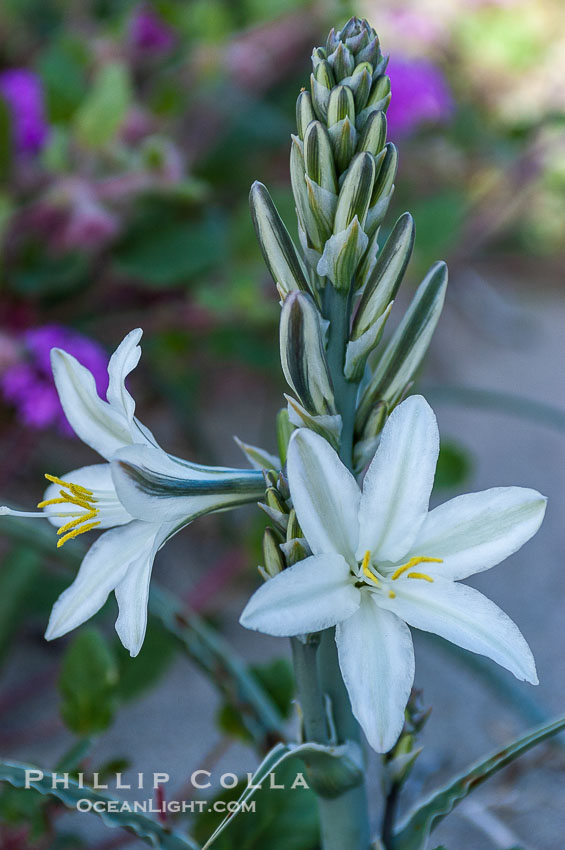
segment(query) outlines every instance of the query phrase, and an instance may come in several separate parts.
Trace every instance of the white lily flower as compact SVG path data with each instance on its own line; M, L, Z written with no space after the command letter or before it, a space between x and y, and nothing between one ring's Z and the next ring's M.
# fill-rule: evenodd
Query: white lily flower
M145 635L149 585L155 553L170 537L199 515L258 500L263 494L265 486L262 471L201 466L170 456L160 448L151 432L135 418L135 403L125 386L125 381L140 359L141 328L128 334L111 357L108 368L109 382L106 402L98 396L94 376L71 355L59 349L52 349L51 356L53 374L61 403L68 420L79 438L106 459L106 463L87 466L67 473L61 478L45 475L50 482L37 512L22 512L1 506L0 514L47 519L59 529L57 547L87 531L108 529L92 545L83 560L75 580L61 595L53 607L45 636L49 640L60 637L92 617L104 604L111 591L115 592L119 610L116 628L121 641L133 657L139 653Z
M394 410L383 431L380 445L365 477L362 490L327 442L315 433L301 428L292 436L288 454L288 480L297 517L313 555L278 574L254 593L240 618L243 626L278 636L298 636L335 626L340 666L355 715L372 747L380 753L390 750L400 734L414 675L414 656L409 625L436 634L464 648L489 657L521 679L538 684L532 652L515 624L493 603L476 590L457 581L491 567L510 556L535 534L544 516L546 499L535 490L517 487L496 488L460 496L428 512L439 447L439 435L435 415L423 397L413 395Z

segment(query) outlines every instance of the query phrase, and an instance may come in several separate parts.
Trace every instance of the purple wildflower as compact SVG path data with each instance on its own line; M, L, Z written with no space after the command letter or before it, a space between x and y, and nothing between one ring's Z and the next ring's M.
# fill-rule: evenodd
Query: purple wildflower
M99 394L104 395L108 384L107 365L108 359L104 351L98 344L77 332L56 324L50 324L23 332L21 339L23 350L21 361L7 367L0 379L0 386L4 399L16 407L18 417L23 424L31 428L42 429L55 425L63 433L69 436L73 434L61 407L51 372L50 353L52 348L59 347L73 355L94 375Z
M130 23L130 40L134 47L141 51L156 53L164 53L170 50L175 44L175 33L150 6L142 6L135 11Z
M48 127L45 116L42 86L40 79L34 72L24 68L17 68L0 72L0 94L6 102L10 111L13 124L14 145L17 151L24 154L35 154L39 152L46 140L48 133Z
M425 124L443 122L449 118L453 107L453 101L446 81L440 69L428 60L395 57L389 66L388 72L391 80L392 94L391 103L387 113L387 118L392 136L405 136Z

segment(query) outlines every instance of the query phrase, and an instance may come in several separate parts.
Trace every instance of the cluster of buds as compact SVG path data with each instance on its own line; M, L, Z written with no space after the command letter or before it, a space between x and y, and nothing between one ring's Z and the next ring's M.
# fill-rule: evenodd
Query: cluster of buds
M312 553L303 535L292 502L288 482L284 472L263 469L266 487L264 501L259 503L259 507L265 512L272 524L265 529L262 543L263 565L259 567L259 573L265 581L272 578L286 568L308 557ZM292 429L287 412L284 408L278 415L277 426L278 445L281 462L280 466L284 463L289 439Z
M392 93L377 35L367 22L353 17L340 32L331 31L325 47L314 48L310 91L302 90L297 101L297 134L292 136L290 170L298 224L298 246L289 234L265 186L256 182L251 191L251 211L262 251L281 298L282 310L280 330L281 357L284 374L294 395L288 398L290 420L295 426L312 428L339 449L346 417L354 422L347 426L354 436L353 464L356 471L362 470L372 455L387 416L404 395L427 348L441 312L447 281L447 269L442 262L432 267L416 293L404 317L388 341L380 341L395 298L411 256L414 242L414 221L407 212L398 219L383 247L379 249L379 232L393 193L399 155L394 145L386 142L386 112Z

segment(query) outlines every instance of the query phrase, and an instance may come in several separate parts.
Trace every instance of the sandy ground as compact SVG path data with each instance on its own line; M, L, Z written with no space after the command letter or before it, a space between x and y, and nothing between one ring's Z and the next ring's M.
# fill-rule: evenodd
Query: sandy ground
M515 484L535 487L549 497L548 515L539 535L504 565L471 582L495 600L520 626L533 649L538 665L540 687L516 686L555 716L565 710L565 655L563 648L565 584L563 545L565 434L542 424L503 414L439 403L436 408L443 437L459 439L472 453L475 465L470 489ZM556 291L533 292L503 280L500 290L509 301L510 309L469 288L455 287L436 337L425 377L425 385L458 385L507 391L565 408L563 376L565 301ZM417 668L416 683L434 710L423 737L425 748L417 763L405 806L462 768L527 728L528 720L493 692L460 658L416 635ZM521 767L501 773L435 831L430 849L442 843L450 850L508 850L516 845L527 850L562 850L565 821L565 751L556 746L542 748L525 758ZM170 670L159 689L121 711L115 724L96 746L97 761L125 752L133 755L133 770L149 772L166 770L171 776L171 788L182 788L192 770L205 764L221 738L213 725L214 689L201 675L181 659ZM48 764L63 748L66 736L56 721L56 694L49 691L29 708L28 726L38 723L42 734L21 744L16 730L6 749L12 757ZM257 388L243 406L236 386L217 412L218 432L212 435L218 446L225 446L226 428L258 441L275 405ZM230 599L224 629L232 644L248 659L264 659L288 651L285 642L245 632L236 622L248 590L242 588ZM214 774L252 770L256 759L244 746L234 745L215 766ZM41 649L11 663L3 692L18 681L23 660L29 670L45 663ZM188 562L186 572L202 570L202 554L190 549L190 532L174 553ZM91 836L110 838L92 817L72 817ZM379 798L376 758L369 775L373 799ZM255 410L254 427L249 428L249 409ZM235 452L225 460L238 462Z

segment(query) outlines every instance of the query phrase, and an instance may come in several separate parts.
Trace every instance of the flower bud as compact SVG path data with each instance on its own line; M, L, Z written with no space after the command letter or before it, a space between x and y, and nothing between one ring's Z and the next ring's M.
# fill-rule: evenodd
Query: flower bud
M287 298L282 306L280 325L280 348L282 368L289 386L293 389L304 408L312 414L335 413L333 390L326 360L324 340L319 314L312 298L304 293L293 292Z
M372 195L375 178L375 161L373 156L366 152L362 152L355 157L347 173L339 194L334 223L334 234L339 233L347 228L353 219L357 217L361 226L364 225Z
M351 288L358 265L367 248L368 238L361 226L356 215L347 228L334 235L326 242L322 256L317 264L317 271L320 276L328 278L336 289L346 292Z
M332 144L334 159L338 173L344 172L349 166L354 155L357 142L357 134L354 123L347 117L329 128L329 133Z
M328 61L333 70L337 82L352 74L355 67L355 60L353 55L350 50L346 48L341 40L334 51L328 55Z
M419 366L428 347L442 310L447 284L447 266L441 261L432 266L425 279L419 286L401 323L392 337L379 360L370 382L363 395L359 406L357 424L361 428L366 420L375 401L384 399L392 407L401 396Z
M307 128L310 123L316 119L313 107L310 93L303 89L299 95L296 106L296 118L299 138L303 140Z
M284 465L286 461L287 451L290 438L294 430L294 426L290 422L287 409L283 407L278 413L276 419L277 446L282 465Z
M328 106L328 115L327 122L329 127L348 117L354 124L355 120L355 104L352 90L347 86L341 85L334 88L331 93Z
M405 213L396 223L378 258L374 268L366 284L353 325L351 338L355 340L365 333L368 329L383 313L391 301L395 298L412 253L414 242L414 222L410 213Z
M284 299L290 291L300 289L308 291L309 287L306 268L278 212L266 187L259 182L255 182L251 188L250 197L251 214L259 243L267 266L275 282L281 298Z
M268 577L272 578L282 571L286 566L285 560L280 547L281 540L277 532L269 526L264 531L262 546L264 565L264 569Z
M299 524L297 517L296 512L293 507L290 512L288 522L286 539L289 541L293 539L302 537L302 531Z
M327 117L327 110L331 88L335 85L335 81L331 67L327 61L324 60L319 62L315 67L314 72L311 76L311 87L312 101L315 113L321 121L325 121Z
M366 122L362 132L359 137L358 148L359 151L367 151L376 156L382 151L386 143L387 123L386 116L384 112L377 111L370 116Z
M321 187L335 194L337 193L337 182L330 138L326 129L320 121L314 121L307 128L304 139L304 158L306 174Z

